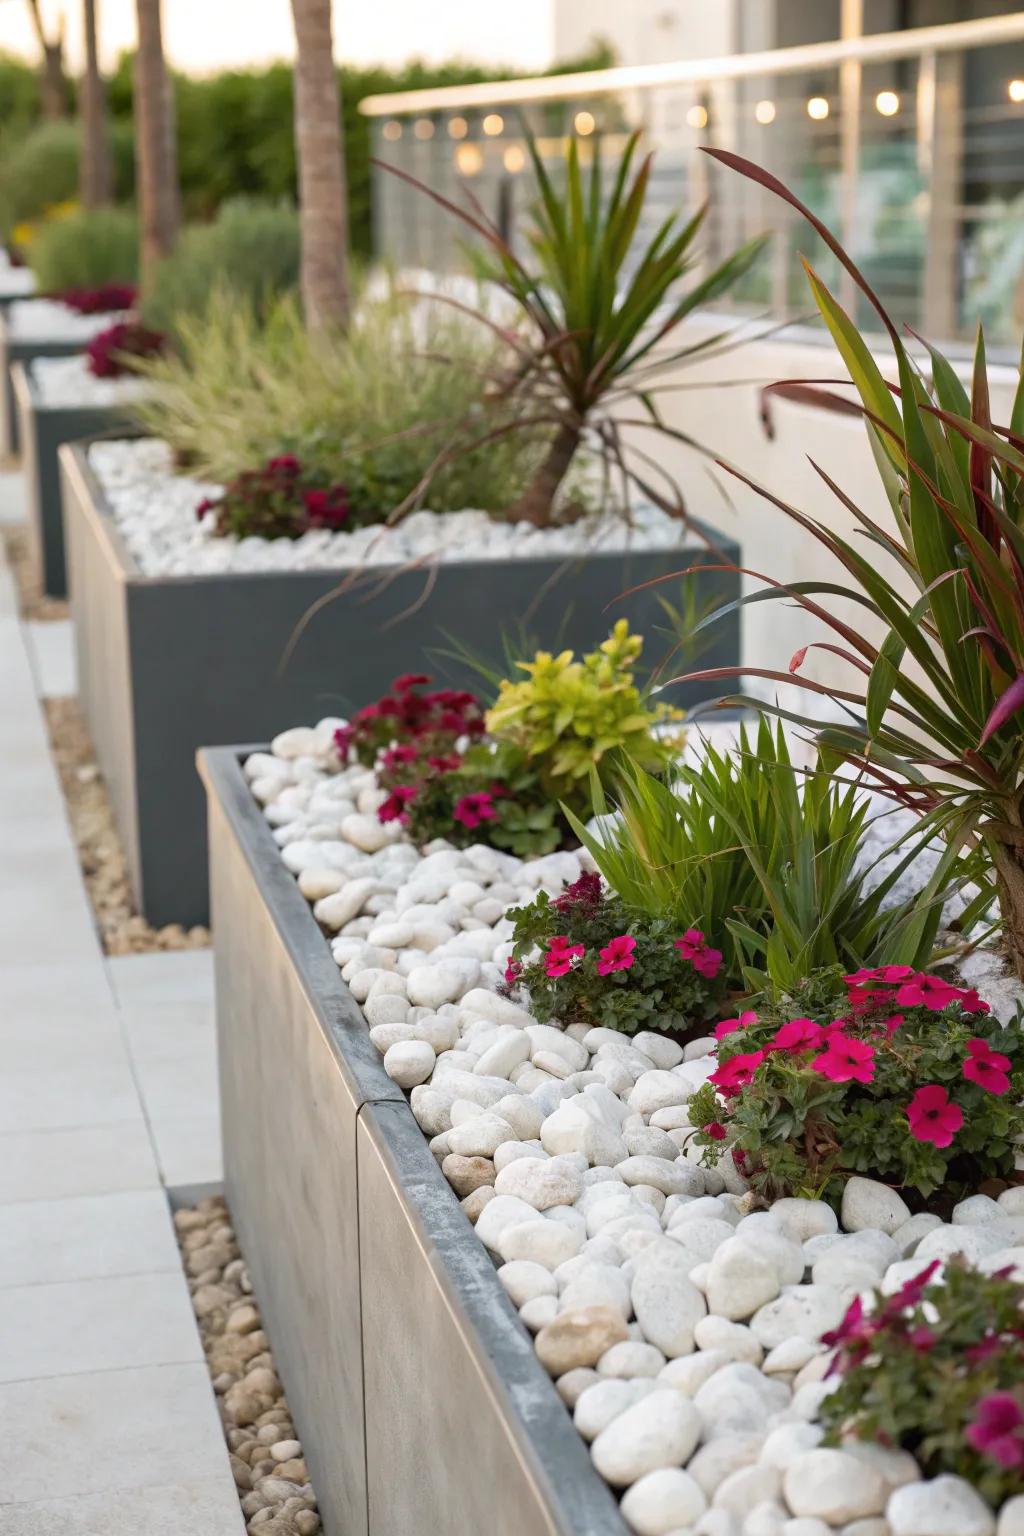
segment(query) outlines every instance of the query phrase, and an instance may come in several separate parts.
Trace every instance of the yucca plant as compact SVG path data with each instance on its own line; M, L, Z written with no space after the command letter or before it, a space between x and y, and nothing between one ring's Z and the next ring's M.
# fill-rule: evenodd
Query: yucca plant
M641 227L654 157L647 153L636 166L639 132L630 134L606 185L600 141L592 143L589 173L583 171L576 139L571 139L565 158L565 190L557 189L529 132L524 135L539 190L525 229L531 257L522 260L477 203L463 208L397 167L375 162L428 196L465 225L479 243L474 252L478 274L506 294L517 322L498 327L490 317L479 317L499 331L512 356L508 366L490 376L485 403L501 408L498 426L484 424L483 440L518 429L507 420L510 403L524 428L543 428L551 436L546 456L506 516L545 527L555 520L555 501L579 447L593 448L609 476L613 469L655 501L681 513L677 490L646 453L626 453L621 434L623 427L647 427L686 442L690 440L664 423L655 398L661 372L715 346L718 336L679 348L668 343L691 312L723 294L750 266L764 241L750 240L681 296L677 289L696 261L695 247L706 209L688 218L670 213L644 245Z
M741 725L736 749L722 752L705 740L696 764L680 764L674 784L666 785L632 765L623 764L615 787L618 816L595 833L569 818L612 889L631 907L653 917L672 917L681 925L699 923L712 941L722 945L731 981L751 991L791 991L801 980L824 968L906 964L920 969L932 959L944 898L972 872L951 847L945 850L924 890L903 901L888 903L891 894L927 839L927 833L895 841L890 853L906 844L892 869L872 887L860 850L873 810L860 785L835 779L822 762L806 773L793 765L782 728L762 716L753 739Z
M729 151L708 152L793 205L819 233L877 311L892 348L899 380L886 381L854 324L807 262L805 266L813 295L853 381L895 525L892 532L864 514L818 465L817 472L856 520L870 547L861 551L831 528L754 486L836 557L850 581L781 583L739 601L792 597L839 637L832 649L852 667L857 686L832 690L799 675L805 651L798 652L787 671L751 667L715 669L694 675L705 679L752 674L830 696L844 706L849 722L803 721L817 728L820 746L855 765L885 792L924 813L954 846L981 845L995 870L1006 944L1017 975L1024 977L1024 378L1018 386L1008 427L991 422L984 339L979 331L970 393L942 353L930 346L931 378L926 380L865 277L830 232L776 177ZM829 611L828 600L837 596L856 601L885 632L879 645ZM850 403L804 384L801 397L848 409Z

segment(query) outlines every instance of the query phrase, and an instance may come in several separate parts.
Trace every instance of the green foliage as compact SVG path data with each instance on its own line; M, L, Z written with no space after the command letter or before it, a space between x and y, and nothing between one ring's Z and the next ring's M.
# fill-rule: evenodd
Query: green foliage
M857 863L869 810L857 787L833 779L822 762L808 775L793 767L781 725L775 728L762 716L753 739L742 725L736 750L720 751L705 740L696 763L678 764L671 786L626 765L619 770L615 791L619 816L595 833L573 823L611 887L636 908L686 924L697 915L722 941L731 983L757 992L770 985L791 990L803 977L830 965L926 964L932 954L944 896L970 872L947 850L923 893L889 907L883 905L924 841L911 838L907 852L873 889L867 889L872 868Z
M219 288L228 289L258 315L298 284L300 256L299 225L297 211L286 205L239 197L223 204L212 223L185 228L173 254L159 265L150 291L144 296L143 317L148 325L175 334L185 322L207 313L211 293Z
M828 1444L838 1445L852 1437L912 1452L928 1479L947 1473L966 1479L995 1509L1020 1492L1024 1450L1024 1396L1022 1392L1021 1332L1024 1286L1007 1274L985 1275L957 1258L948 1261L941 1279L926 1271L891 1298L876 1290L866 1308L858 1297L834 1337L840 1384L819 1406ZM996 1444L985 1432L986 1408L999 1407L1010 1427Z
M448 762L421 757L415 764L385 771L380 777L381 786L393 791L400 785L415 786L415 796L404 808L409 834L419 845L441 837L462 848L482 841L522 858L538 857L556 850L566 842L567 830L557 804L546 795L536 764L519 748L505 741L472 744Z
M133 209L123 208L81 210L43 224L32 241L30 260L40 292L56 293L75 288L95 289L110 283L134 283L138 272L138 222Z
M44 122L22 134L12 129L0 133L0 235L8 236L15 225L40 219L51 207L73 201L77 197L79 185L80 129L74 121ZM130 124L116 128L112 135L117 197L124 199L130 195L133 179L132 138Z
M41 111L41 102L38 72L20 58L6 53L0 53L0 155L8 135L13 138L27 131L38 121Z
M580 1023L616 1029L630 1035L647 1028L693 1034L705 1032L708 1016L716 1011L723 989L716 975L704 976L674 943L680 934L670 922L628 909L620 899L601 890L600 876L586 875L553 900L543 891L532 904L511 910L507 915L514 923L514 963L508 977L529 990L530 1010L541 1023L555 1018L565 1025ZM603 949L627 935L634 941L633 947L623 946L619 969L601 971ZM583 950L569 961L558 961L558 947L563 942Z
M789 1193L840 1202L844 1180L854 1172L900 1186L921 1200L940 1192L946 1205L976 1191L985 1178L1013 1178L1015 1138L1024 1131L1024 1034L1020 1021L1004 1026L981 1010L976 994L934 982L935 995L919 987L921 973L897 967L858 975L893 978L891 982L846 980L833 970L824 977L824 1003L804 1015L778 1002L759 1015L747 1014L719 1039L717 1072L690 1102L690 1116L709 1165L737 1153L755 1188L770 1197ZM934 1088L949 1120L947 1137L917 1123L913 1106L918 1090ZM981 1041L997 1054L999 1064L977 1082L970 1043ZM811 999L805 991L798 1004L805 1008Z
M478 407L481 374L492 354L492 339L471 322L443 306L412 307L409 300L392 294L359 300L355 322L343 339L324 342L308 336L297 304L287 296L261 318L250 303L216 286L202 315L179 321L177 353L149 370L157 389L135 411L144 428L170 442L181 461L212 480L225 482L276 454L293 453L320 482L344 481L354 517L361 521L386 518L419 482L460 421ZM437 512L473 508L491 511L505 507L543 451L543 441L518 439L453 459L431 481L430 507Z
M680 712L665 704L648 709L633 676L644 643L641 637L629 634L628 620L620 619L599 649L577 660L569 649L558 655L538 651L533 661L516 663L528 680L502 680L496 702L487 715L487 729L495 738L515 746L538 766L542 787L549 799L566 801L573 810L591 805L590 778L612 753L619 752L640 767L665 768L680 738L655 734L655 728L682 718Z

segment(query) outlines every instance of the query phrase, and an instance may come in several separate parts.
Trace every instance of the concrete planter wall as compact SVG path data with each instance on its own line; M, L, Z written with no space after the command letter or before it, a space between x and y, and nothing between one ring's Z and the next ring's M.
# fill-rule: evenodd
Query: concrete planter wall
M60 472L57 452L62 444L100 435L121 428L125 414L115 406L51 406L39 400L35 395L30 367L18 362L11 371L24 473L29 493L29 527L35 568L47 597L62 598L67 595Z
M15 339L11 334L9 321L5 312L0 308L0 458L16 456L20 450L20 440L12 375L13 366L18 363L29 364L34 358L71 356L83 351L86 344L81 337L60 339Z
M373 569L357 587L323 605L283 666L296 627L315 602L336 592L346 573L338 570L170 577L144 577L124 545L80 446L60 449L70 597L75 624L80 695L102 771L107 781L141 910L153 924L205 922L208 912L205 827L193 756L200 746L266 738L288 725L347 712L383 694L398 673L432 667L431 651L457 643L497 665L503 661L502 636L524 619L539 642L588 649L605 636L612 618L625 613L635 628L650 635L666 623L657 595L675 593L670 585L614 602L630 586L711 558L703 546L671 553L589 555L580 560L451 561L431 569ZM739 658L737 615L711 630L715 646L701 657L701 665L727 664ZM698 582L698 600L738 595L738 578L710 572ZM438 659L447 681L467 687L480 686L474 670ZM702 693L693 689L678 702L692 704Z
M625 1526L506 1297L489 1260L442 1175L401 1093L386 1076L362 1018L240 772L241 748L203 751L199 764L207 789L226 1193L317 1493L327 1536L396 1536L417 1532L457 1532L465 1536L626 1536Z

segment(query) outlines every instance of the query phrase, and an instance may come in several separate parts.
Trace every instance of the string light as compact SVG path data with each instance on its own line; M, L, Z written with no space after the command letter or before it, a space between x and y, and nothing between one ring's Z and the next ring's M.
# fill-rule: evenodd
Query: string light
M394 142L401 139L403 131L401 123L396 120L390 120L384 124L382 131L383 137L390 142Z
M468 132L468 121L463 117L457 116L450 119L448 126L448 133L451 138L458 140L464 139Z
M574 126L577 133L582 136L587 136L593 133L597 124L592 113L586 110L581 110L574 116Z
M483 155L477 144L467 143L459 146L456 152L455 163L460 173L466 176L472 176L479 173L483 165Z
M814 96L808 99L806 106L807 115L813 120L818 121L824 120L829 116L830 108L828 100L821 96Z
M771 99L764 99L757 102L754 113L756 121L762 125L770 125L776 118L776 105Z
M414 123L413 130L415 137L420 140L428 140L434 137L435 129L435 124L429 119L419 119Z
M696 103L687 110L686 119L688 126L695 129L701 129L707 126L708 120L708 112L705 106Z
M499 113L491 113L484 117L482 125L483 131L485 135L493 137L501 134L504 129L504 119Z
M526 162L524 151L518 145L508 145L504 151L503 160L505 170L512 174L517 174L523 170Z
M888 117L895 116L899 112L900 102L898 94L890 90L883 90L876 95L875 102L876 110L882 115Z
M1012 79L1008 85L1008 94L1011 101L1017 104L1024 102L1024 80L1018 79Z

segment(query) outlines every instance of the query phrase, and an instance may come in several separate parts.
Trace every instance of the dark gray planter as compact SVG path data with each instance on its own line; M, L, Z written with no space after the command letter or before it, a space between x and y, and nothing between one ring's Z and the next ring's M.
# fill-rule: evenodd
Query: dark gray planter
M205 828L193 754L200 746L266 738L289 725L347 712L385 693L397 673L434 670L457 686L480 686L473 669L430 654L455 642L499 667L503 660L502 636L524 620L537 643L588 650L605 637L612 618L625 614L659 655L656 630L666 628L657 594L679 594L669 585L616 602L624 589L710 558L704 546L674 553L596 554L570 562L531 559L451 562L426 570L394 567L365 573L359 584L320 608L285 662L294 629L318 600L338 591L342 570L157 578L142 576L124 545L80 445L60 449L70 597L75 624L80 695L123 839L140 908L152 924L205 922L208 914ZM738 661L738 616L713 629L714 647L701 657L702 666ZM698 600L738 596L738 577L712 571L698 577ZM691 704L715 689L680 691L678 703ZM739 558L735 544L724 546L730 558Z
M386 1075L360 1014L243 778L240 748L203 751L199 767L207 788L226 1194L317 1496L327 1536L404 1536L432 1532L477 1536L627 1536L614 1499L592 1468L588 1453L434 1158L402 1094Z
M12 375L13 366L17 363L29 364L34 358L71 356L83 351L88 343L80 337L54 338L46 340L16 339L11 336L9 319L5 311L0 310L0 458L16 456L20 450L20 441Z
M62 444L93 437L124 428L127 413L116 405L54 406L41 402L34 393L31 367L16 362L11 373L22 459L29 497L29 524L33 563L45 595L60 599L67 595L60 471L58 451Z

